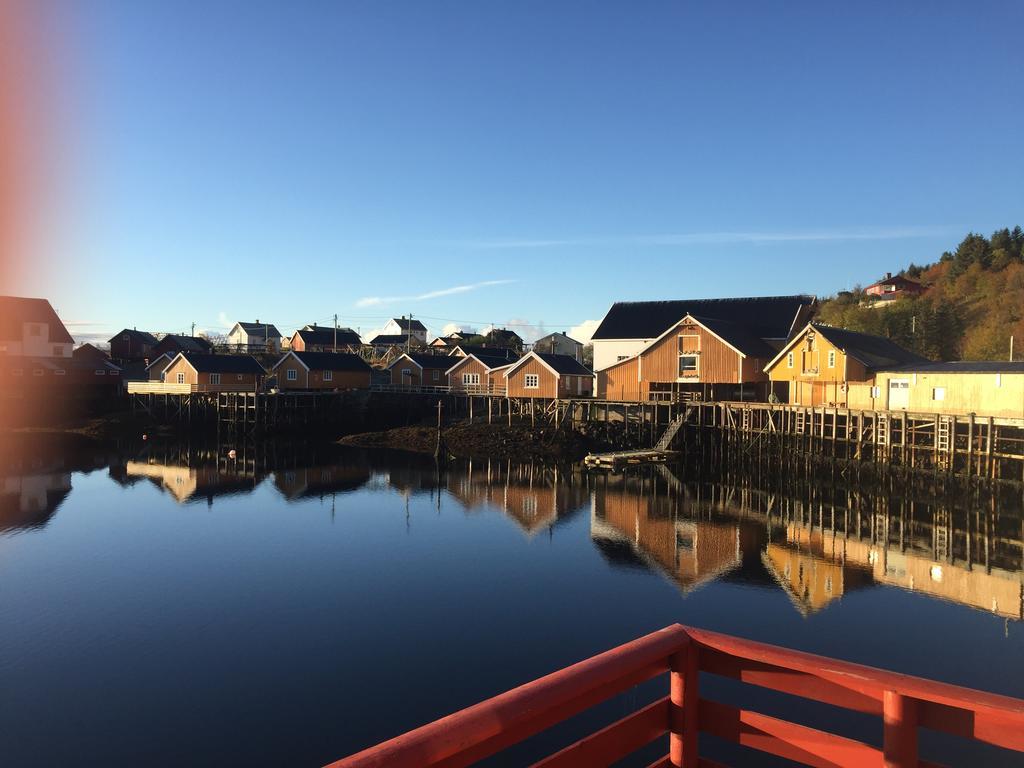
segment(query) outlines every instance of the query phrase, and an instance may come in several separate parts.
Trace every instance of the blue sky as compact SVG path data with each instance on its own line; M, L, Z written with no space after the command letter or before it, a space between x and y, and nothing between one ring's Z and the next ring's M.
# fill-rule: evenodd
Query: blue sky
M825 295L908 264L934 260L966 233L1022 223L1024 49L1009 31L1024 28L1022 3L502 2L96 2L63 5L64 156L49 248L66 269L58 283L37 271L21 291L49 296L76 335L111 333L126 325L166 332L196 327L215 332L234 319L267 319L286 331L339 314L342 324L368 330L409 311L438 331L449 321L563 329L600 317L614 300L808 292Z

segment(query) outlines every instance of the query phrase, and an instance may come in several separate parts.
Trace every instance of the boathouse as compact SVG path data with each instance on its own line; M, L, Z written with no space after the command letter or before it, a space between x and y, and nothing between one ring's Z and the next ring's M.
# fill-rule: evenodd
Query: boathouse
M534 398L549 398L553 399L591 397L594 391L594 373L571 356L531 352L506 369L504 376L506 383L506 392L509 397Z
M727 321L746 328L756 337L780 344L787 340L811 318L815 304L815 297L804 295L788 296L708 299L665 301L622 302L613 304L592 337L595 370L600 371L619 361L635 356L688 315Z
M169 384L188 385L193 392L226 392L255 391L260 388L266 372L257 360L249 355L195 354L179 353L164 370L164 382Z
M151 355L158 356L167 353L171 358L179 352L194 353L212 353L212 346L207 339L200 337L172 334L167 334L152 348Z
M292 350L273 366L270 372L276 376L277 387L282 390L336 390L369 389L371 381L372 369L359 355L352 353L318 352L297 352Z
M505 394L504 374L511 364L505 355L497 354L488 355L480 353L457 358L455 363L446 372L447 382L453 392L485 393L490 394ZM448 356L447 360L451 362L452 358Z
M391 377L391 384L395 386L435 386L440 387L447 386L447 370L452 367L452 361L448 356L419 353L404 353L394 360L388 367Z
M768 377L763 368L775 353L775 349L765 340L745 326L732 322L686 314L639 353L611 365L597 374L597 391L599 397L610 400L633 401L697 399L702 400L768 400Z
M898 345L888 338L861 333L817 323L809 323L764 366L771 383L772 393L782 402L802 406L871 407L852 404L850 396L851 387L873 387L876 372L905 365L930 363L925 358Z
M850 386L849 407L861 409L902 410L921 413L976 415L985 417L1024 418L1024 361L958 361L954 362L920 363L879 369L872 381Z
M356 351L361 347L362 343L358 334L350 328L319 327L315 325L308 325L302 329L295 332L290 341L290 350L297 352L321 352Z
M147 359L153 357L153 350L158 343L157 338L148 332L125 328L117 334L109 339L110 351L111 358L116 361L126 362Z

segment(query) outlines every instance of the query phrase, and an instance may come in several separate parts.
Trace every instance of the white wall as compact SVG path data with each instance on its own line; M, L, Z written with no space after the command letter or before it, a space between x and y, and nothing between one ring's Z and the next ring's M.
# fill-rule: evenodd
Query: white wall
M653 339L641 340L596 340L592 340L594 353L594 370L598 371L608 367L619 361L620 357L630 357L642 351Z

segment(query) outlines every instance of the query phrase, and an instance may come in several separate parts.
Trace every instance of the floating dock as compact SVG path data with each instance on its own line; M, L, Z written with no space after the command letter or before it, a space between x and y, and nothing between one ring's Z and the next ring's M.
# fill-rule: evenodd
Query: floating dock
M626 466L645 464L657 464L664 463L677 452L653 449L636 450L591 454L585 457L584 462L590 468L616 471Z

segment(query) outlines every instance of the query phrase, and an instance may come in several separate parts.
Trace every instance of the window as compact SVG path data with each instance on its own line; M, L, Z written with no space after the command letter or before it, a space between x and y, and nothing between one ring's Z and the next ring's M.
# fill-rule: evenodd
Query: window
M242 381L243 379L243 375L241 374L237 374L237 379L238 381Z
M525 388L530 389L538 389L540 381L538 374L526 374L524 378L524 384Z
M1001 387L1001 373L997 373L995 376L995 386L997 387Z
M680 355L679 362L679 377L696 377L698 374L698 355L687 354L685 355Z
M935 401L943 401L945 398L945 387L935 387L932 391L932 399Z
M67 372L63 369L55 369L54 371L54 375L57 376L65 376Z
M41 335L42 326L37 324L29 324L29 332L31 336L37 336Z
M871 386L871 397L876 398L880 397L880 387L876 386Z
M476 373L464 373L462 377L463 385L468 386L475 385L479 385L480 381L480 374Z
M828 368L835 368L836 357L836 353L833 349L828 352L827 362L828 360Z
M333 381L333 371L329 370L325 371L324 370L323 379L326 382Z
M94 371L94 375L98 376L102 376L106 375L106 373L105 369L97 369Z
M433 371L433 375L432 377L434 381L439 381L440 379L440 372L439 370L435 370Z
M184 384L185 382L185 375L182 371L182 373L178 373L176 377L176 380L178 384Z
M122 339L123 341L128 342L129 340L129 335L127 334L123 334Z
M221 375L218 373L210 373L210 385L221 385Z
M403 379L410 378L412 373L410 368L402 368L401 371L401 375Z
M33 369L33 376L38 377L42 377L44 374L44 370L40 368L36 368L38 369Z
M64 351L63 347L59 346L54 346L53 349L53 353L52 353L54 357L64 357Z
M109 374L111 376L117 376L119 375L119 371L117 370L111 370Z
M286 376L287 381L297 381L297 369L287 369Z
M791 369L794 368L794 353L790 352L787 356L787 368Z

